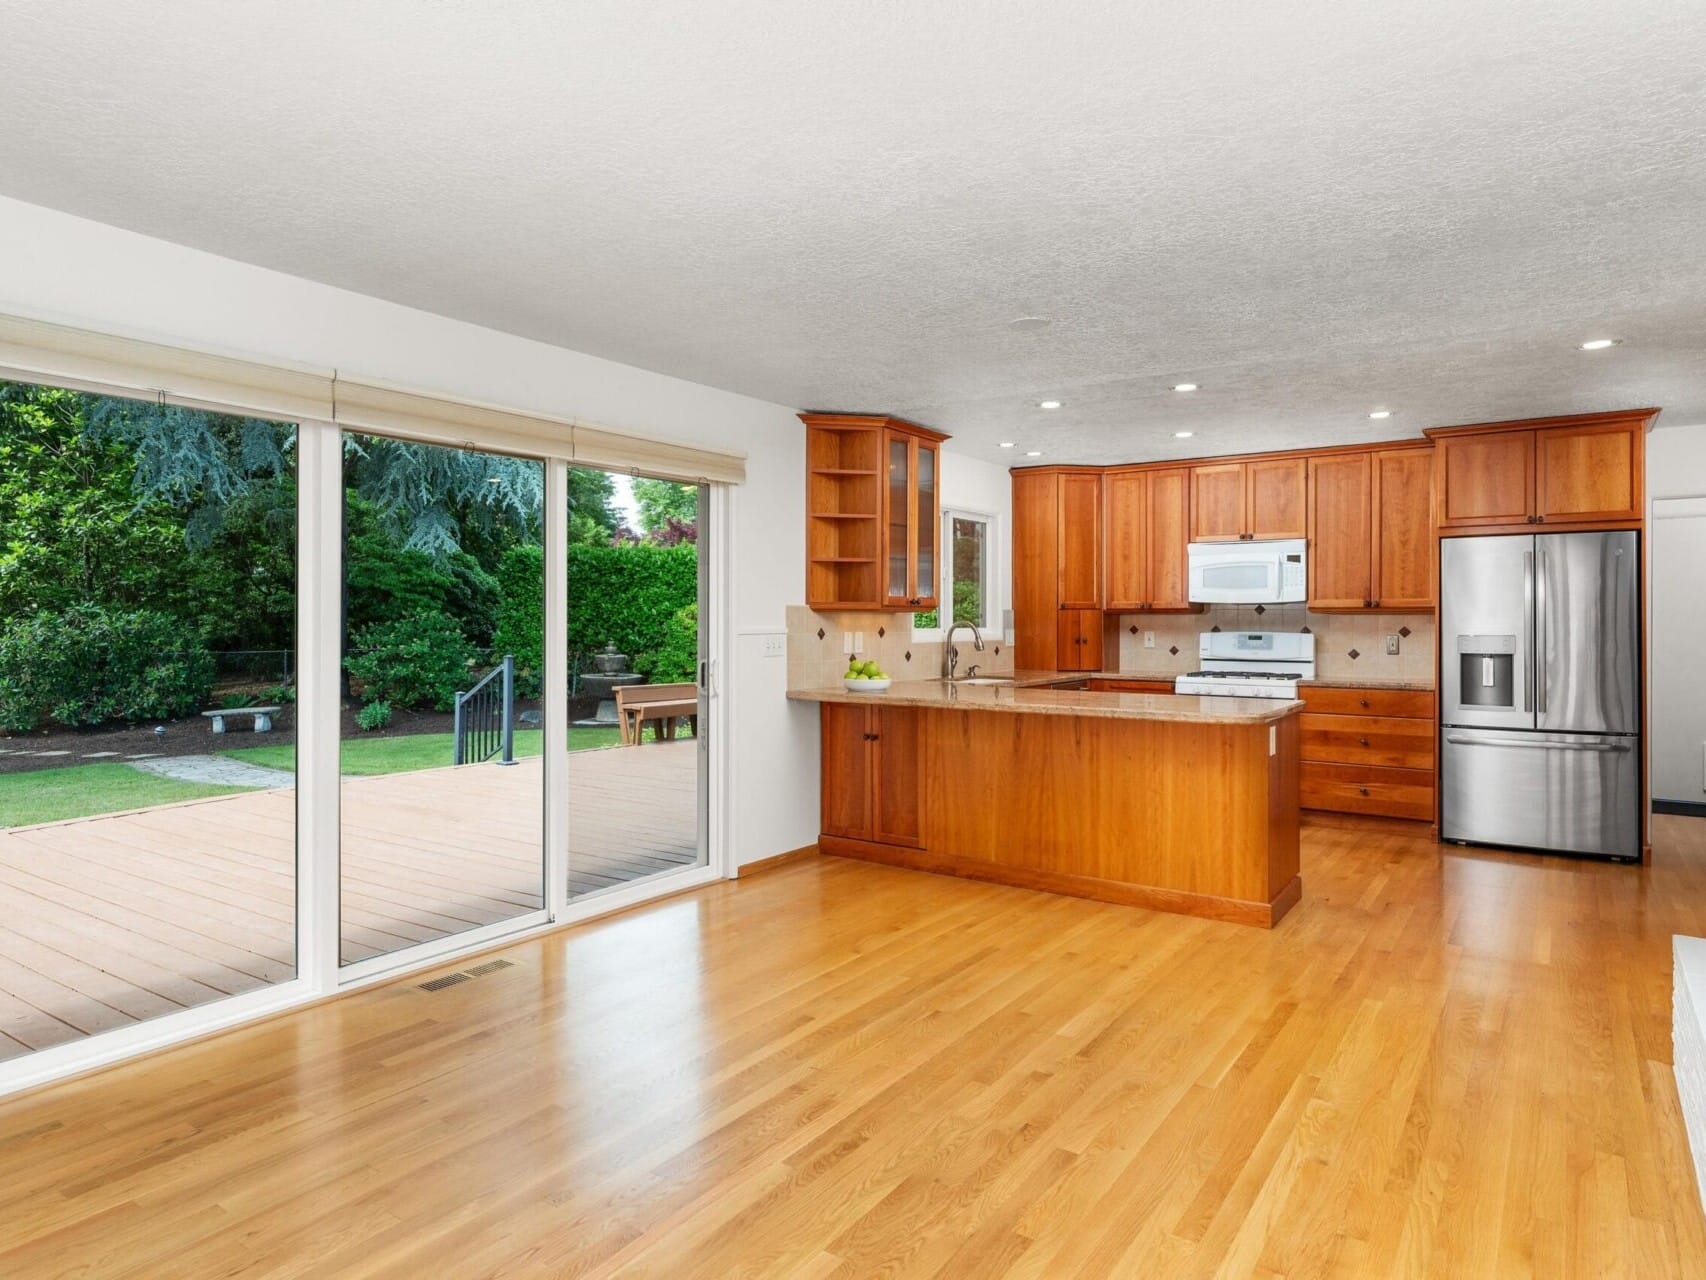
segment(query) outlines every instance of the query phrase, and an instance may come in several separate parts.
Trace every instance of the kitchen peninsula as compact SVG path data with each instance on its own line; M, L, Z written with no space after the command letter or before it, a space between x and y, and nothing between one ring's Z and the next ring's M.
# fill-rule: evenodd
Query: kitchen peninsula
M831 688L790 690L789 699L821 703L822 853L1271 928L1299 900L1299 701L1086 691L1082 676L1020 673L1010 684L908 680L875 695Z

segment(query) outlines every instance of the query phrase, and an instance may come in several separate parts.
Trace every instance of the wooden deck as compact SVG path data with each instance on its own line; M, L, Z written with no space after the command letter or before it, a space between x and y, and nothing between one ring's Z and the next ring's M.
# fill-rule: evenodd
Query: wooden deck
M294 790L255 793L0 832L0 1060L285 980L294 974L295 865ZM542 905L542 768L536 758L511 767L487 765L345 780L342 791L342 960L347 963L537 910ZM697 861L696 746L685 741L574 753L570 758L570 890L576 897Z

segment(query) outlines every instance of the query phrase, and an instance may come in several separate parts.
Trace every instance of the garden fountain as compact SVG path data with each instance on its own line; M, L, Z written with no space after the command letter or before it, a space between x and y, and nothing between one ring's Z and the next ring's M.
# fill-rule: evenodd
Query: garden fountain
M613 642L593 658L594 672L582 673L578 679L582 697L598 699L595 717L573 721L576 727L617 727L619 723L614 697L616 688L644 682L645 676L627 670L628 656L617 651Z

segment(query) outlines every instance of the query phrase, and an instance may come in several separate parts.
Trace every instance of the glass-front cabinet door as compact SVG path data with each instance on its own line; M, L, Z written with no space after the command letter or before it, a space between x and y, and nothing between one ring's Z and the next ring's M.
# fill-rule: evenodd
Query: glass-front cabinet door
M938 574L939 457L937 443L892 430L885 435L885 514L886 528L885 591L887 604L895 608L928 609L936 607Z

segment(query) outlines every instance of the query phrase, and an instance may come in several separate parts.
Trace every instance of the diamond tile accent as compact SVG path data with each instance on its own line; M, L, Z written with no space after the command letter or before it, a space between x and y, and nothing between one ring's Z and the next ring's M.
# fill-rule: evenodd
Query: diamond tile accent
M1217 624L1211 627L1211 632L1215 632L1217 633L1221 631L1221 627Z
M905 661L910 662L912 659L912 655L909 649L908 651L905 652L904 657Z
M1174 646L1170 646L1169 651L1170 655L1176 656L1180 651L1176 645Z
M1313 634L1312 629L1306 625L1300 629L1300 634Z
M999 657L1001 653L1001 649L999 646L995 646L993 650L993 655Z
M1266 610L1265 605L1257 604L1254 609L1254 612L1259 616L1265 614Z
M1134 624L1128 628L1129 634L1136 636L1139 632L1139 628Z
M1401 637L1408 638L1412 633L1411 629L1406 626L1404 626L1399 629L1399 634Z
M817 636L820 641L826 638L826 631L820 627L817 632Z
M1358 650L1353 648L1347 652L1350 659L1355 660L1359 658L1360 654Z
M879 627L877 633L879 639L886 637L886 629L883 627Z

